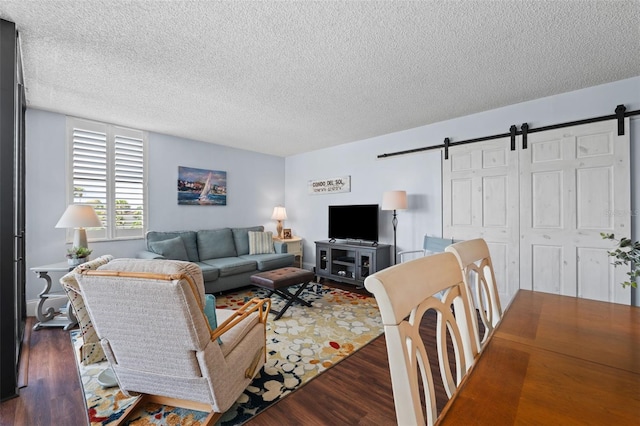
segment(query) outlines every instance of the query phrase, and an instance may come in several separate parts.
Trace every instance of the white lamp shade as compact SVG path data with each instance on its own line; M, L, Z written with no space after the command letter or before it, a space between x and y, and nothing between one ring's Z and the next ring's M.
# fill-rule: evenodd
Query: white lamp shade
M279 206L278 206L274 208L273 213L271 218L275 220L286 220L287 216L285 207Z
M380 208L383 210L403 210L407 209L407 198L406 191L396 190L392 191L387 191L383 193L382 207Z
M96 227L100 227L103 225L91 205L73 204L68 206L56 225L55 228L73 228Z

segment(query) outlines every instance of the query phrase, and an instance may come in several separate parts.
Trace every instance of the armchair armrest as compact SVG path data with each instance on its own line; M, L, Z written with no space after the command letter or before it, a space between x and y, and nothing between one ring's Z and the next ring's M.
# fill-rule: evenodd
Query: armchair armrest
M253 298L239 309L234 311L234 314L227 319L222 323L218 325L216 329L211 331L211 340L213 341L228 331L252 313L255 312L259 312L259 322L266 324L268 314L270 311L271 302L270 298L261 299Z
M254 312L258 312L258 316L259 323L263 324L264 332L265 345L260 348L255 354L251 363L245 371L245 377L250 378L254 377L258 366L260 363L260 358L264 356L264 362L266 362L267 353L266 352L266 323L271 304L270 298L260 299L254 298L237 310L232 315L215 329L211 331L211 341L213 342L236 325Z
M142 250L137 253L136 257L142 259L166 259L165 257L156 253L150 251L144 250Z
M274 241L274 246L275 252L280 254L284 254L288 253L288 245L285 243L281 241Z

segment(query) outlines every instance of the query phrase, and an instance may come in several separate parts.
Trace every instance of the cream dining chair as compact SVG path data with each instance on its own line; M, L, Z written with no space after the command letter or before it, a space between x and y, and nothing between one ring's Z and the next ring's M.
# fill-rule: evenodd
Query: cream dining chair
M437 417L433 378L426 349L420 334L420 324L425 313L432 308L437 314L436 344L441 377L447 394L450 399L478 353L472 338L471 307L457 260L451 253L439 253L402 263L375 273L365 279L365 286L375 297L380 310L385 332L397 421L401 425L432 425ZM447 334L453 345L455 357L455 379L451 371L447 349ZM421 404L420 383L423 387L425 406ZM441 300L434 296L440 292L444 292Z
M136 403L148 401L193 409L210 413L204 424L211 425L236 401L266 361L266 321L270 306L270 299L254 299L238 310L215 310L219 325L213 331L204 311L205 297L202 275L199 267L193 263L169 260L116 259L94 270L82 270L76 276L88 312L105 354L121 389L125 394L141 394ZM126 417L134 411L132 407L118 421L124 424Z
M484 327L484 332L481 338L476 315L473 317L474 333L478 347L482 347L485 343L503 316L492 262L488 246L484 239L474 239L453 244L446 248L446 251L454 254L458 260L466 284L475 307L478 311Z

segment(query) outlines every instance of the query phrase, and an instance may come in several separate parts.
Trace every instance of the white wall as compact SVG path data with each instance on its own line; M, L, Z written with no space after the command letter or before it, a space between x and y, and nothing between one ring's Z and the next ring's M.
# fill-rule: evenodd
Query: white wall
M154 133L149 133L149 229L164 230L195 229L262 224L275 232L275 224L269 219L274 205L285 203L289 218L283 225L304 238L305 266L311 268L315 265L314 241L327 238L327 206L331 204L381 203L382 193L387 190L405 189L409 196L409 210L399 212L398 250L420 247L424 234L441 236L441 154L439 150L379 159L380 154L440 144L447 137L454 141L506 132L512 124L528 122L531 128L612 113L617 104L625 104L628 110L640 110L640 77L625 80L519 104L326 149L289 157L285 159ZM30 108L27 112L26 150L27 170L26 182L27 202L27 268L62 261L66 251L65 230L53 228L66 206L65 183L65 116ZM225 170L228 174L228 206L222 207L178 206L176 200L177 166ZM311 195L306 191L308 180L351 175L351 193ZM640 210L639 172L635 166L640 160L640 116L632 119L632 211ZM143 240L93 243L94 257L109 253L119 257L134 256L143 246ZM392 243L391 212L380 212L380 242ZM27 300L35 300L44 282L28 272ZM640 240L640 225L637 214L633 219L633 237Z
M284 203L284 158L245 151L207 143L149 132L148 149L149 230L209 229L230 226L243 226L262 225L275 232L275 223L270 219L274 206ZM66 248L71 245L65 243L66 230L54 227L66 207L66 134L66 116L36 109L28 109L26 116L26 268L65 261ZM227 171L228 185L227 206L177 206L177 180L178 166L184 166ZM144 249L144 241L139 239L124 241L90 242L90 248L94 249L91 258L110 253L116 257L134 257L138 251ZM44 286L44 281L28 271L27 276L26 297L31 307ZM59 276L53 276L52 291L62 291L58 283Z
M382 193L387 190L402 189L407 191L409 198L409 209L398 213L398 251L421 247L423 235L441 236L441 150L428 151L381 159L376 158L381 154L441 144L447 136L452 142L507 132L512 124L519 126L526 121L532 129L547 125L612 114L617 104L624 104L628 111L640 109L640 76L629 79L514 105L335 147L288 157L286 161L286 206L289 219L285 225L304 238L305 264L309 269L315 265L314 240L327 239L327 206L333 204L381 203ZM307 192L308 180L351 175L351 193L312 195ZM632 163L632 206L636 213L640 207L640 185L636 184L640 173L635 166L640 161L640 116L634 116L631 127ZM384 211L380 218L380 242L393 244L391 213ZM634 239L640 239L639 222L636 214L633 218Z

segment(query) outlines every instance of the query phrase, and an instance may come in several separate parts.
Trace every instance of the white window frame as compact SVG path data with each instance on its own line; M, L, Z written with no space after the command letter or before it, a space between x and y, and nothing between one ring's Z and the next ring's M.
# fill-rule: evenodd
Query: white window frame
M67 204L82 203L82 199L76 198L74 183L74 134L76 129L106 135L106 149L105 208L104 213L100 214L103 224L102 228L88 228L86 232L89 241L101 241L139 239L143 239L148 228L148 182L147 177L148 169L147 132L139 130L73 117L67 116L66 125L67 165ZM128 229L116 226L116 138L141 140L142 156L142 165L143 171L142 176L142 228ZM74 230L68 228L66 238L68 243L73 241Z

